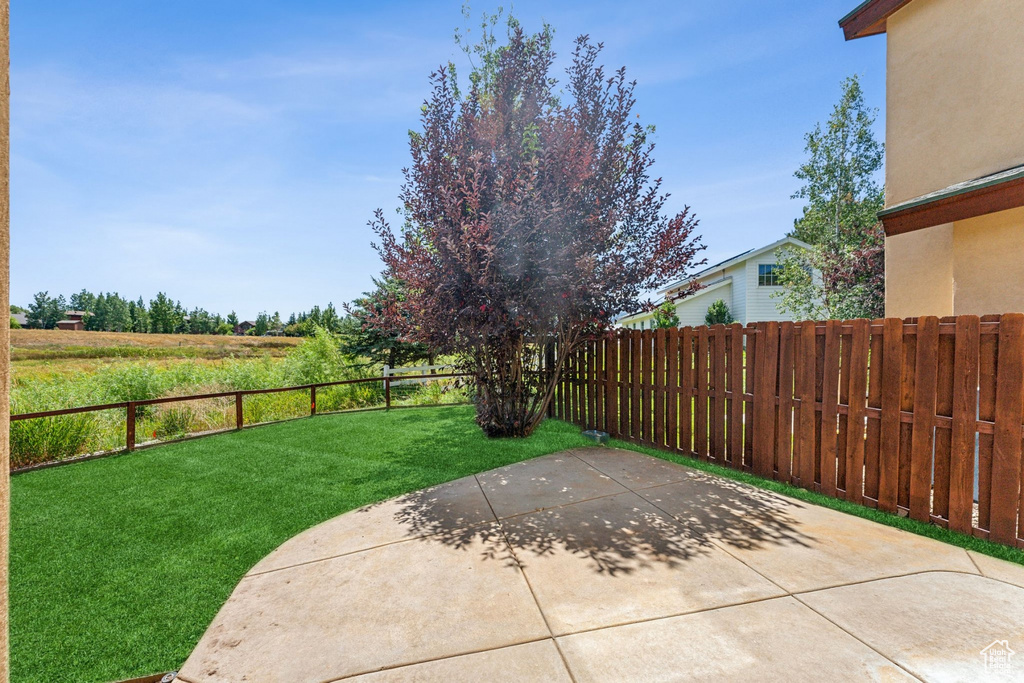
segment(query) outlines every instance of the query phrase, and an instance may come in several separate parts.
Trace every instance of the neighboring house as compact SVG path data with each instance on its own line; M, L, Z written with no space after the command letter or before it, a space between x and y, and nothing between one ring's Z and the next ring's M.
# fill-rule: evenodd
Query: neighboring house
M887 52L886 161L886 209L879 214L886 232L886 315L896 317L1024 312L1024 65L1024 0L867 0L839 22L848 40L886 33Z
M18 323L22 328L27 326L27 313L11 313L10 318Z
M703 326L708 307L720 298L726 303L735 321L744 324L751 322L792 320L791 316L778 310L778 300L771 295L781 290L778 281L781 256L780 249L807 249L810 245L791 237L787 237L762 247L752 249L703 270L684 280L674 283L657 293L659 301L672 300L696 281L701 287L697 292L676 302L676 311L681 326ZM619 326L634 329L651 329L654 312L646 312L622 317L616 322Z
M255 321L242 321L234 327L234 335L243 335L256 326Z
M84 316L88 313L84 311L65 311L65 319L57 322L57 329L66 330L71 330L80 331L84 330Z

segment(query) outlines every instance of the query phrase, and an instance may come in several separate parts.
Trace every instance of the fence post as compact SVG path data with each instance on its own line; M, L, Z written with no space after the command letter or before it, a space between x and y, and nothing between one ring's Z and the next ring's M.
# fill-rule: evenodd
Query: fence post
M236 425L236 429L242 429L244 424L243 405L243 394L240 392L236 392L235 397Z
M391 403L390 366L385 364L383 367L384 389L385 393L385 409L389 411Z
M311 386L310 392L310 415L315 417L316 413L316 385Z
M136 407L134 402L128 402L127 406L126 433L126 450L130 452L135 449L136 430Z

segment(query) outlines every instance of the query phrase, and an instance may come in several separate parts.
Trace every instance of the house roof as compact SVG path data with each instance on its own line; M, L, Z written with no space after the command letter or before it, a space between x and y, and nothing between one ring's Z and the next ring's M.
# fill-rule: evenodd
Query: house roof
M759 248L753 248L704 269L682 280L677 281L658 291L658 295L663 295L719 270L723 270L731 266L758 256L763 253L774 250L786 244L790 244L807 249L811 246L800 240L790 236L786 237Z
M846 41L877 34L886 33L886 19L913 0L865 0L848 14L839 20L839 25L843 30Z
M1005 210L1024 206L1024 164L995 173L953 185L889 207L878 214L888 237L912 231Z

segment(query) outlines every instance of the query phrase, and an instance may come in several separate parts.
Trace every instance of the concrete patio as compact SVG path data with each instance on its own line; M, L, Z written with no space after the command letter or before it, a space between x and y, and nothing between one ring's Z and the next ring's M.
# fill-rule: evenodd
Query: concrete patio
M254 567L236 589L181 670L179 680L194 683L217 681L456 681L881 680L975 681L1024 680L1024 568L894 529L631 452L594 448L563 452L481 474L341 515L290 540ZM981 651L997 640L1020 653L1001 671L986 665Z

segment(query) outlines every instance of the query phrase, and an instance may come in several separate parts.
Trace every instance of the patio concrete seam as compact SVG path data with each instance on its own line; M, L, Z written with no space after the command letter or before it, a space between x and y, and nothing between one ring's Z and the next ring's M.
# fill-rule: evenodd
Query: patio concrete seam
M506 544L532 597L538 611L571 681L576 683L576 677L569 666L566 658L557 640L549 622L538 600L532 585L529 580L514 548L508 539L500 518L498 524L502 537ZM473 475L493 514L496 514L477 475Z
M269 569L258 572L250 572L243 576L243 580L286 570L336 559L412 541L421 541L453 531L458 531L491 524L496 524L497 520L474 523L448 530L429 534L425 534L382 543L372 546L325 557L296 563L291 565ZM298 533L305 533L308 529ZM350 511L355 512L359 509Z
M496 647L476 649L443 656L399 664L382 666L378 668L365 670L335 678L324 679L319 683L334 683L385 671L390 671L467 656L506 649L550 640L555 641L552 636L535 638Z
M642 487L632 488L624 482L617 479L610 474L602 470L595 465L588 462L574 452L569 450L569 454L578 459L586 465L622 486L635 493L661 487L679 483L686 480L690 475L690 470L686 465L682 465L668 461L663 461L686 469L687 475L680 478L669 481ZM610 450L625 450L613 448L605 446L591 448L590 450L595 450L599 448ZM647 455L640 453L636 453L638 455ZM627 452L634 453L632 450Z
M556 640L582 634L586 634L605 630L694 615L776 600L784 599L788 597L796 597L789 594L783 595L774 595L718 605L651 617L631 620L599 626L590 627L563 633L553 636Z
M819 588L794 592L792 595L796 597L845 587L863 585L893 579L905 578L927 574L937 574L941 573L958 574L969 576L974 576L1000 582L1017 588L1021 587L1011 583L988 577L981 573L976 573L947 569L923 569L923 570L898 574L893 574L881 577L874 578L837 584Z
M972 564L978 572L980 574L983 576L986 576L984 572L981 568L977 563L972 554L972 553L965 548L964 551L966 553Z
M510 520L529 515L572 507L572 506L628 493L634 491L628 490L614 492L593 497L537 509L496 518L498 523L505 520Z
M900 670L923 683L926 683L926 680L910 669L902 665L873 646L835 621L806 603L806 602L800 599L799 595L793 595L792 597L805 607L830 623L883 658L891 663Z

